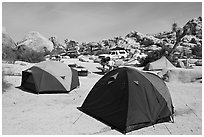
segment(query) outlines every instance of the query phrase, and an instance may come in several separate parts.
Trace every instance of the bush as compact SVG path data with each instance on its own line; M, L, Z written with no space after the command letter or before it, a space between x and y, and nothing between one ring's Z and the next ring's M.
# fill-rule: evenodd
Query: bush
M145 66L149 63L159 59L159 57L160 59L162 55L161 55L160 51L153 51L149 53L148 53L146 58L142 58L139 60L140 64L139 66L142 66L140 67Z
M2 59L10 62L15 62L16 58L17 58L16 51L16 50L9 47L2 47Z
M31 63L35 63L40 62L45 60L45 57L44 59L45 52L37 52L33 50L29 49L24 50L18 49L17 54L17 59L21 61L23 61Z
M106 54L110 53L110 50L108 49L102 49L98 51L95 53L95 55Z
M195 47L190 50L192 50L192 54L198 56L196 57L201 57L202 59L202 46L195 46Z
M44 51L46 52L37 52L33 50L29 49L26 49L20 48L16 50L9 47L2 47L2 59L6 61L12 62L12 63L16 61L17 60L33 63L35 63L40 62L45 60L44 56L50 54L50 52L46 50Z
M12 84L8 83L7 82L5 79L5 75L3 71L2 72L2 93L4 93L8 90L5 89L8 89L11 85Z

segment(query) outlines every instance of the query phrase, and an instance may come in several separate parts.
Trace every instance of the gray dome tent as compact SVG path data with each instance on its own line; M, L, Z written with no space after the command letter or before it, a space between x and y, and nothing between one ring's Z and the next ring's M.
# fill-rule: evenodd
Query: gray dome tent
M161 70L165 68L177 68L164 56L161 57L161 58L153 62L148 63L144 68L144 70L150 71L153 70Z
M22 71L22 75L21 88L23 88L32 91L36 93L59 93L64 92L62 93L67 93L79 86L79 82L78 73L76 70L72 69L68 66L63 63L55 61L44 61L39 63L24 71Z

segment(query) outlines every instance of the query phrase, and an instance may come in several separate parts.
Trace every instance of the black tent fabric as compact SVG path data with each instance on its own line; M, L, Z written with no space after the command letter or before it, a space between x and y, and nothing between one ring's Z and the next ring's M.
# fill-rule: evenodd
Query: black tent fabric
M128 132L158 123L163 122L168 122L172 120L173 116L173 107L171 97L168 89L165 83L155 74L138 71L137 69L130 67L123 67L111 71L104 76L97 82L89 93L79 110L100 121L115 129L124 134Z

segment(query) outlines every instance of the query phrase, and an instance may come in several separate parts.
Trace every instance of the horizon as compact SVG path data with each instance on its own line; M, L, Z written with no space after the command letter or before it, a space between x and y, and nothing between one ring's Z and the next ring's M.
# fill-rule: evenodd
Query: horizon
M153 34L165 31L171 31L172 23L177 23L178 27L182 27L190 20L194 18L202 17L202 2L2 2L2 30L6 29L6 31L16 43L20 41L31 31L36 31L43 35L44 37L49 38L52 36L56 36L60 43L64 44L64 39L73 40L80 43L85 42L98 42L105 39L111 39L117 36L123 37L132 31L137 31L144 34Z

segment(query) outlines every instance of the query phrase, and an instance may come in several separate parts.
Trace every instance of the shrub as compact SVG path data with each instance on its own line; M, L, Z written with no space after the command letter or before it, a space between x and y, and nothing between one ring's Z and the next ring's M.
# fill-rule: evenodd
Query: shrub
M110 53L110 50L108 49L102 49L98 51L95 53L95 55L106 54Z
M20 49L18 49L17 54L17 58L18 60L27 62L34 63L40 62L45 60L44 56L45 54L45 52L37 52L33 50L29 49L24 50Z
M2 47L2 59L10 62L15 62L16 58L17 58L16 51L16 50L9 47Z
M197 56L198 57L202 57L202 46L195 46L195 47L190 50L192 50L192 54Z
M161 56L160 51L153 51L149 53L148 53L146 58L142 58L139 60L140 64L139 66L142 66L140 67L145 66L150 62L152 62L159 59L160 57L161 59Z
M12 85L5 80L5 75L3 71L2 72L2 93L4 93L8 90L5 89L7 89Z
M44 56L50 54L50 52L46 50L43 52L37 52L33 50L30 49L20 48L16 50L9 47L2 47L2 60L3 60L13 63L17 60L33 63L35 63L40 62L45 60Z

